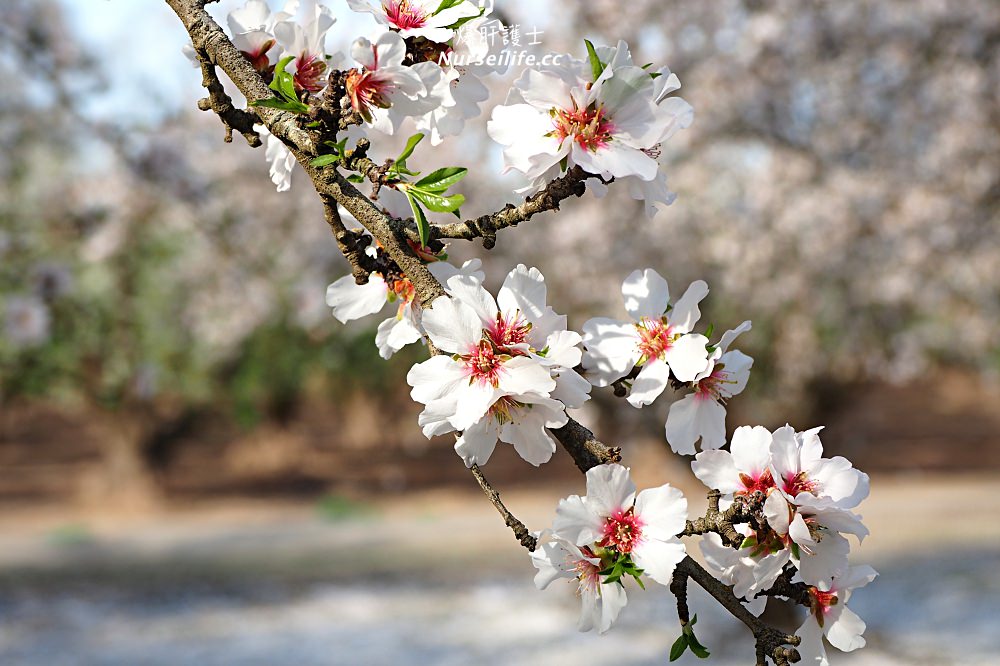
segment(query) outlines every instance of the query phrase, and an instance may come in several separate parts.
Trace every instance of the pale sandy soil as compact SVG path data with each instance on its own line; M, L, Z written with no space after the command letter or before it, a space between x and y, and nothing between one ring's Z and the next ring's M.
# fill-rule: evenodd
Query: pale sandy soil
M324 519L313 505L232 503L111 512L34 510L2 513L0 525L0 664L566 664L603 659L625 664L662 664L676 632L674 612L665 589L634 590L620 625L603 637L575 632L576 603L567 587L538 593L531 584L531 565L489 504L476 493L426 493L356 506ZM869 623L869 648L849 656L834 654L834 664L995 664L1000 642L1000 475L874 479L872 497L861 507L872 534L857 551L856 562L871 562L883 575L851 604ZM716 654L711 663L747 663L751 648L747 633L708 600L693 597L704 639ZM503 494L511 509L533 529L548 525L557 497L582 490L582 484ZM688 474L664 461L648 460L636 468L661 471L666 478L686 479ZM702 490L687 481L678 484L694 499ZM637 479L642 486L662 479Z

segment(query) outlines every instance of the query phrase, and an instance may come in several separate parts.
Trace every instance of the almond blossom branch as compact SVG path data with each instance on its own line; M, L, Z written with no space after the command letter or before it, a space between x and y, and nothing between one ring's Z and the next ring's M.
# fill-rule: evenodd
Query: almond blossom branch
M523 523L510 512L501 500L499 492L494 489L485 477L478 465L474 464L470 469L477 482L490 501L504 519L506 525L510 527L521 545L529 551L534 551L537 545L537 538L531 534Z

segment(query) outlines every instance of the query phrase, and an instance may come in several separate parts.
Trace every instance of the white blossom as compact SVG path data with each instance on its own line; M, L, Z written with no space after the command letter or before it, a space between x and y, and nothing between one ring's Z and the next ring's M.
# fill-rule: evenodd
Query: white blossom
M854 590L865 586L879 574L869 566L850 567L843 575L820 582L810 588L810 613L796 633L801 639L798 650L802 659L801 663L817 666L828 666L829 662L823 642L823 636L835 647L842 651L848 652L864 647L866 642L863 636L866 626L865 622L846 606Z
M579 631L588 631L595 627L602 634L611 627L628 601L622 582L606 584L599 574L603 567L600 558L588 547L580 548L563 538L542 534L537 549L531 553L532 563L537 570L534 580L537 589L544 589L556 579L576 579L578 595L581 601L581 613L578 625Z
M636 566L658 583L669 586L674 568L685 557L685 549L677 535L684 529L687 517L687 502L680 491L667 484L637 493L627 468L617 464L595 466L587 472L587 496L574 495L560 501L553 527L553 533L579 546L610 550L619 555L628 555Z
M606 386L626 375L637 365L642 367L632 384L628 402L637 408L651 403L665 390L672 373L675 378L684 382L691 382L708 368L708 338L690 332L700 317L698 305L708 293L708 286L702 280L693 283L668 312L670 297L667 283L653 268L642 271L636 270L626 278L622 287L625 309L632 318L631 323L601 317L591 319L583 325L585 352L582 362L588 378L596 386Z
M728 347L740 333L750 330L751 324L748 320L737 328L726 332L708 359L708 367L689 384L695 390L671 405L665 427L666 437L673 451L683 455L695 454L695 442L700 439L702 449L716 449L724 445L726 432L725 424L726 412L724 404L729 398L742 392L746 385L753 359L738 350L728 351Z

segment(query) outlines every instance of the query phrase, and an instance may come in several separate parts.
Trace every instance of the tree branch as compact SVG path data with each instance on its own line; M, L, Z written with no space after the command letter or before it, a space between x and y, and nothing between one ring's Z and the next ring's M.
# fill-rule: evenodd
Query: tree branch
M499 492L494 489L485 477L477 464L472 464L471 471L484 493L504 519L506 525L511 528L519 543L529 551L534 551L537 545L537 539L528 530L523 523L510 512L501 500Z

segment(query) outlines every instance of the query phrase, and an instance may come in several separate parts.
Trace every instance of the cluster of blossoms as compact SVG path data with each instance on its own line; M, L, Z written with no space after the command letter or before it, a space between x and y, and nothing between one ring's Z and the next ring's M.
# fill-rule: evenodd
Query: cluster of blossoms
M671 405L665 429L668 442L677 454L695 454L695 444L700 438L703 449L717 449L725 443L725 401L745 389L752 363L750 356L728 348L739 334L751 329L749 320L725 334L714 344L704 335L692 332L701 315L698 304L709 294L706 282L696 281L671 305L668 282L653 269L631 272L622 285L623 304L632 321L622 321L601 317L588 320L583 327L586 351L582 361L586 376L595 386L604 387L620 381L630 385L629 404L638 408L653 403L670 384L691 391L683 399Z
M456 267L448 263L441 244L431 239L421 204L434 212L456 212L465 196L445 191L464 177L466 168L444 167L411 183L405 161L425 134L434 145L460 132L488 96L480 78L501 70L485 57L492 47L485 35L493 3L467 0L347 0L351 10L373 16L378 32L352 41L349 65L326 52L325 37L335 20L317 0L289 0L282 11L273 14L264 0L249 0L228 19L234 43L281 98L267 103L299 113L330 84L329 67L341 67L342 105L365 128L393 135L408 121L419 131L399 157L386 163L385 177L371 198L396 218L413 214L421 242L409 246L446 292L422 308L414 283L373 239L364 236L366 284L348 275L329 285L326 297L335 317L344 323L395 306L394 314L379 324L375 340L383 359L422 339L434 353L407 373L412 398L425 407L417 420L426 438L455 433L455 450L468 467L487 464L499 442L509 443L519 456L536 467L550 460L557 447L552 431L569 424L568 410L583 407L593 387L612 387L637 409L654 403L669 386L685 395L670 406L664 434L675 453L694 456L693 473L720 496L720 510L735 516L729 530L693 527L687 521L687 499L669 484L637 492L628 469L617 464L596 465L587 472L587 494L561 500L551 529L536 535L538 546L531 556L539 589L560 578L573 580L583 605L579 629L609 630L626 604L625 578L644 588L647 578L668 587L686 554L680 535L702 534L701 551L713 574L757 615L769 596L793 596L811 610L800 630L802 657L825 665L823 638L844 651L863 646L864 623L845 605L852 591L876 577L869 567L850 567L848 534L862 540L868 531L853 511L868 494L869 478L841 457L824 458L817 429L738 427L726 452L726 402L745 389L754 360L730 346L751 327L749 320L713 340L711 325L703 334L696 331L709 286L699 279L672 302L667 281L653 269L635 270L620 289L628 319L592 318L576 333L548 303L545 279L538 269L517 265L494 296L484 286L485 275L477 259ZM681 84L669 70L635 65L626 43L598 48L587 42L587 60L558 59L519 76L505 104L493 109L487 132L503 149L505 168L523 173L532 192L573 167L599 195L610 180L627 183L632 197L645 201L648 213L672 201L661 161L661 144L692 121L692 107L672 94ZM274 183L287 190L293 158L282 142L269 135L267 151ZM338 152L317 156L316 167L345 158L344 143L325 142ZM684 645L702 651L686 620Z
M396 133L405 119L411 119L417 130L428 135L435 146L446 137L460 135L466 121L479 115L489 93L480 78L503 71L502 60L487 58L493 46L486 36L499 22L491 18L492 1L388 0L375 4L362 0L347 0L351 10L372 15L377 26L372 36L356 38L349 46L350 61L340 52L332 54L326 49L327 34L336 22L329 8L316 0L287 0L282 10L273 13L266 0L247 0L246 4L230 13L226 21L234 44L267 82L274 77L276 67L288 61L297 100L308 102L324 93L332 68L346 71L345 85L352 109L373 129L391 135ZM289 190L294 157L283 143L264 129L271 177L279 192ZM406 39L414 45L408 58Z
M537 572L534 583L541 590L558 578L576 581L582 604L579 629L584 632L596 627L602 634L614 623L627 600L622 577L631 576L643 588L642 575L669 587L675 566L685 557L685 549L677 535L684 529L687 518L687 501L680 491L667 484L637 493L627 468L614 464L594 467L587 474L587 496L574 495L560 501L552 530L542 534L541 545L530 555Z
M869 495L869 478L843 457L824 458L818 428L798 433L788 425L771 432L761 426L737 428L728 451L710 450L699 453L692 464L693 473L708 487L722 492L724 502L762 502L765 522L753 530L748 523L737 526L745 538L738 550L724 546L718 534L708 534L700 545L706 561L721 581L733 586L734 594L745 599L755 615L763 610L764 598L756 596L770 589L791 564L797 572L792 580L807 584L811 612L798 632L803 641L799 651L808 663L827 663L821 637L825 634L832 645L846 652L864 646L864 622L845 605L852 590L870 582L877 574L869 567L850 567L848 560L850 545L846 534L861 540L869 533L853 510Z
M625 182L632 197L645 202L647 214L652 216L658 204L667 205L673 201L660 160L662 143L693 122L693 110L686 101L670 94L680 87L679 79L667 67L654 71L635 65L626 43L620 42L616 47L589 47L589 61L567 58L535 70L529 69L516 81L505 105L494 108L488 127L489 136L502 145L505 169L521 172L531 181L524 191L535 191L570 166L577 166L595 177L589 183L597 190L610 178Z

